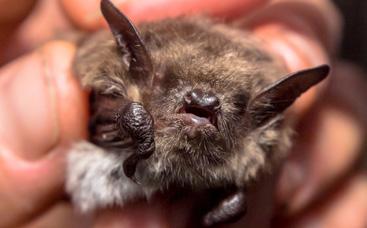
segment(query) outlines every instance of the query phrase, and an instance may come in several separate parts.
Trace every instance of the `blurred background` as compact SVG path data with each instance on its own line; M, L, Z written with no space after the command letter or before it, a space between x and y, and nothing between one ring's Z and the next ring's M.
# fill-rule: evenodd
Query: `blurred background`
M364 69L367 69L367 0L334 0L334 1L341 11L344 17L345 25L344 32L344 36L341 48L341 56L346 59L350 60L364 67Z

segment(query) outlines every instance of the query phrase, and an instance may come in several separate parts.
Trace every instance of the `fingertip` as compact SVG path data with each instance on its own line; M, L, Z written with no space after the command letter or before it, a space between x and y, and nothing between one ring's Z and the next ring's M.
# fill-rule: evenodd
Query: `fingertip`
M88 30L94 30L98 28L98 22L102 15L100 12L99 6L100 0L92 0L88 1L78 0L61 0L61 4L65 11L72 21L75 24L79 27Z

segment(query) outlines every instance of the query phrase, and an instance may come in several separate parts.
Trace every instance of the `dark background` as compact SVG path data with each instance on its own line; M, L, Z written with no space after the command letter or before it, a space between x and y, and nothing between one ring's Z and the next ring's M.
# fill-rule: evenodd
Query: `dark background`
M367 0L334 0L334 1L341 11L344 17L345 24L344 31L344 36L340 53L341 57L352 61L364 67L365 71L367 68Z

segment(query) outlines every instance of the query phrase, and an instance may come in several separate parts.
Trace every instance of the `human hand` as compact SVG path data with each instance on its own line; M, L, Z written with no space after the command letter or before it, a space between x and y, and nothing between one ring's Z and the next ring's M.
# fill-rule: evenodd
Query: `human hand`
M3 127L0 132L1 158L0 169L4 170L0 188L0 199L5 202L0 208L5 219L1 219L0 226L12 226L20 224L27 224L34 227L41 222L64 227L69 224L78 224L79 217L73 214L69 206L62 201L63 160L66 151L64 147L69 141L76 140L86 135L87 104L79 87L70 74L70 65L74 49L71 44L58 42L47 45L41 49L41 57L34 53L16 61L0 71L0 85L3 95L0 101L0 122L10 128ZM333 215L335 197L324 203L324 209L311 212L304 209L321 192L347 173L357 156L364 129L359 123L364 121L337 107L328 105L328 100L323 105L319 105L313 109L315 119L304 120L303 124L309 126L317 121L318 128L311 129L318 133L312 141L305 133L305 139L310 140L310 144L300 143L297 155L293 155L285 167L304 167L303 173L311 173L305 185L291 184L297 181L296 177L281 178L278 197L278 201L290 207L288 217L293 218L293 211L307 212L293 221L287 220L288 225L301 223L311 218L324 218L325 214L335 220L343 217ZM101 213L95 221L95 227L107 227L111 226L134 227L139 223L140 227L156 225L162 227L177 224L177 220L183 222L187 204L171 206L177 210L172 214L167 213L167 205L161 202L148 205L138 203L118 211L117 210ZM172 10L165 11L170 15L175 15L189 11L201 11L205 8L206 12L217 16L242 15L264 6L270 1L240 1L233 0L223 5L210 4L211 1L190 1L160 4L171 4ZM62 3L66 12L82 29L97 29L101 22L98 6L99 1L64 1ZM344 184L339 196L352 207L356 208L355 202L360 202L362 207L355 209L364 216L363 194L355 194L366 189L365 179L359 176L346 179L348 184ZM144 20L147 14L151 18L168 16L160 13L161 5L150 5L140 1L137 5L133 3L120 7L135 20ZM45 28L49 30L44 36L36 37L31 42L20 45L20 49L12 49L14 53L19 53L48 38L55 27L67 29L73 27L69 20L61 16L58 10L60 16L56 24L49 23ZM354 139L350 142L335 139L335 123L339 130ZM59 82L52 93L61 95L49 100L47 94L53 90L48 87L50 81ZM319 50L314 55L323 61L326 54L322 47L313 46L310 50ZM269 31L277 32L277 30L263 29L267 26L258 26L253 29L260 36ZM298 203L303 191L309 192L311 187L313 192L311 197ZM27 88L33 96L24 97L33 98L38 101L19 99L19 94L26 94ZM315 100L314 95L305 107L299 106L300 114L304 113ZM31 62L37 59L50 60L53 64L37 64ZM297 64L285 61L290 69L303 66L300 60ZM17 42L25 41L27 30L17 33L20 37ZM334 88L331 92L337 94L346 90L343 83L341 88ZM292 50L297 54L294 60L301 59L306 54ZM293 162L298 155L300 161L308 160L307 165ZM47 117L60 116L60 121L47 121ZM24 113L28 114L11 119L8 117ZM52 114L50 107L58 107L56 113ZM46 84L42 72L48 72ZM363 93L353 99L359 100L363 99ZM355 83L357 87L365 88L362 83ZM34 27L38 18L42 19L40 15L33 20ZM26 137L22 140L20 136L23 131ZM32 65L31 70L22 64ZM28 26L28 31L34 31L32 26ZM302 36L307 44L308 36ZM36 125L38 134L32 131ZM312 40L312 44L318 45L316 40ZM19 152L26 157L16 156ZM26 78L27 74L30 82L25 82ZM14 99L21 102L8 102ZM287 198L288 193L295 197ZM299 34L291 29L290 33ZM31 122L30 116L36 117ZM39 15L46 12L40 10ZM310 63L303 63L307 67ZM47 157L40 154L47 153ZM293 171L284 173L298 173ZM303 130L301 134L309 131ZM321 162L323 166L316 165ZM351 207L345 207L346 211ZM30 108L26 109L31 104Z
M366 124L367 107L363 102L367 98L366 83L363 73L354 65L346 63L336 63L334 67L332 78L323 98L304 116L298 127L299 136L295 146L283 169L283 174L278 186L277 199L279 206L283 205L283 210L278 215L276 224L280 227L352 227L358 228L367 226L367 209L367 166L363 162L363 147L366 137Z
M53 210L57 213L64 213L63 188L65 166L64 162L66 147L72 141L86 137L87 115L86 98L70 70L70 64L76 48L67 42L52 42L33 52L24 56L1 68L0 73L0 120L1 124L0 133L0 197L1 201L0 210L0 227L16 227L31 223L38 217L48 213Z

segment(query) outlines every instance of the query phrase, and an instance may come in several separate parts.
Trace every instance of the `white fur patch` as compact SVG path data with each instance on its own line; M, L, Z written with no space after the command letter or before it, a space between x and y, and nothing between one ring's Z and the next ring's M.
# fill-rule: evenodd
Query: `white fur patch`
M127 157L128 153L117 153L106 151L88 142L80 142L73 147L68 156L67 167L66 190L71 196L73 201L82 212L92 211L98 208L104 208L114 206L123 206L126 202L131 201L137 198L145 197L147 195L142 188L125 176L122 170L122 162Z

